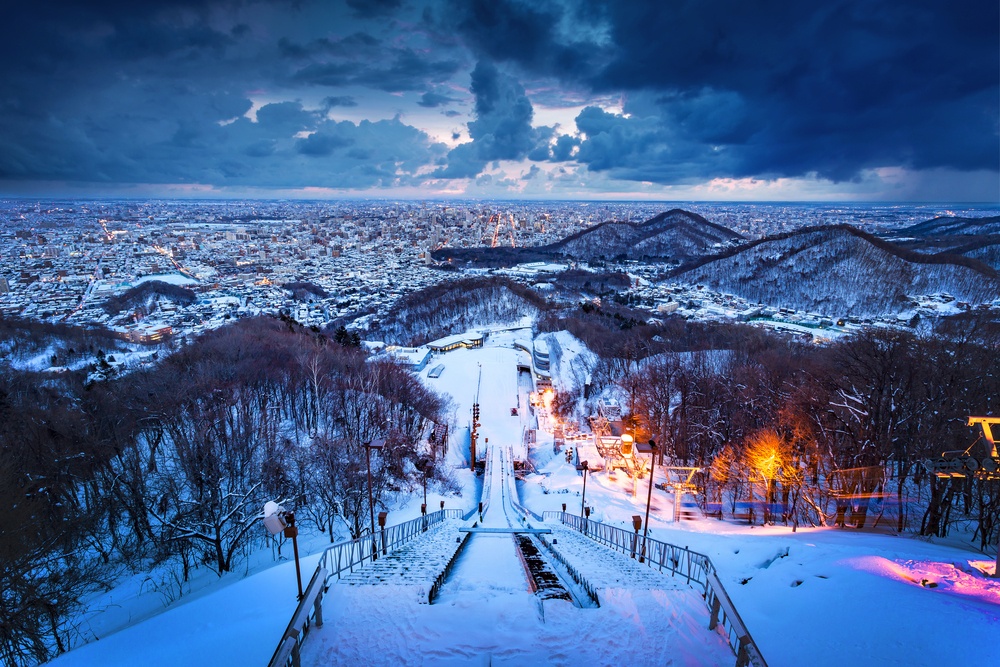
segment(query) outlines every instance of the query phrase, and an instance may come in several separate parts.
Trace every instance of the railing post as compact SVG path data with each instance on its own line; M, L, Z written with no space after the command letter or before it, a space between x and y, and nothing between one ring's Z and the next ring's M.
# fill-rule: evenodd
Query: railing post
M293 667L301 667L300 646L297 640L294 646L293 646L291 654L292 662Z
M739 647L737 653L736 667L748 667L750 664L750 658L747 646L750 640L749 635L744 635L739 638Z
M316 627L322 627L323 623L322 608L323 591L321 590L317 596L315 602L314 607L315 623Z
M718 596L714 595L714 591L713 591L710 609L710 622L708 628L709 630L713 630L717 627L719 620L719 614L721 606L721 602Z

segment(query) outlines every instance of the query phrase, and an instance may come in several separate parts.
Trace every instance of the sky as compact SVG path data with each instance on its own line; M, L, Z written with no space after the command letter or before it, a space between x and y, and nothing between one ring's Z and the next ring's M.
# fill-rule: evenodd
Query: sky
M0 190L5 196L344 197L717 200L1000 201L1000 7L995 0L823 0L353 0L47 0L8 7L0 29Z

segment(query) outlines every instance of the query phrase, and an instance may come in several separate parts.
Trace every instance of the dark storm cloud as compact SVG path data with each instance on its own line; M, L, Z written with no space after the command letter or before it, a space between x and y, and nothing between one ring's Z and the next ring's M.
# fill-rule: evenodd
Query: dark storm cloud
M288 85L302 69L321 64L332 77L340 67L343 83L387 90L426 90L459 68L457 63L433 54L418 53L398 39L390 44L341 20L349 10L324 3L266 2L247 0L201 2L57 3L59 8L26 6L0 28L0 76L4 82L0 100L0 179L281 186L380 187L413 182L416 171L441 159L446 149L400 119L336 123L326 117L331 108L357 106L357 98L334 89L312 110L295 101L266 104L255 111L255 122L243 116L251 110L250 95L299 97ZM315 25L281 31L302 10L331 23L326 37L316 38Z
M448 79L459 70L461 63L457 60L428 58L408 48L391 49L389 61L373 63L352 58L326 62L314 62L301 68L293 74L292 79L295 83L327 87L364 86L391 92L413 91L425 88L428 83L439 83Z
M350 138L326 133L318 133L318 132L296 142L296 150L303 155L320 156L327 156L333 153L337 149L349 146L353 143Z
M357 58L376 54L381 41L369 34L362 32L357 32L341 39L320 38L304 43L300 43L285 37L281 38L278 42L278 48L281 55L290 59L306 59L314 57L327 55L332 56Z
M354 97L350 96L328 96L321 101L321 108L326 112L336 107L357 107L358 103Z
M390 14L401 6L403 0L346 0L347 5L360 17L371 18L382 15Z
M589 1L579 2L496 0L451 0L442 20L459 31L473 50L492 60L518 62L533 71L565 77L577 76L586 77L606 54L606 48L592 40L589 28L601 20L605 9L598 3Z
M423 107L430 108L434 108L446 105L456 101L456 99L448 96L428 91L423 94L420 100L416 103Z
M455 147L449 154L447 167L436 174L441 177L467 178L479 174L488 163L499 160L544 159L548 156L547 141L552 132L551 128L532 128L533 108L522 85L512 77L501 72L490 61L480 61L472 72L470 89L475 97L474 120L467 124L472 141ZM540 149L545 153L540 157L533 154Z
M893 165L916 168L995 169L1000 161L997 100L1000 77L998 4L992 0L977 0L959 5L944 0L793 2L618 2L606 0L576 3L554 1L474 0L453 5L453 22L471 49L495 59L518 64L527 74L553 76L603 92L661 92L639 117L619 121L582 145L579 158L596 169L616 168L639 180L673 178L674 169L649 165L649 158L666 159L680 151L691 176L800 175L815 172L835 180L852 179L864 168ZM631 141L639 135L656 142L644 150ZM624 142L617 156L612 147L618 139ZM559 26L579 25L579 32Z
M699 182L715 177L819 175L848 182L870 167L998 171L998 98L1000 94L1000 9L994 0L949 3L944 0L795 2L558 0L390 0L367 2L360 0L53 0L8 6L0 32L0 178L282 185L387 184L437 165L436 177L473 177L497 160L573 161L616 178L664 183ZM397 119L343 126L327 118L333 108L354 106L351 117L404 111L407 119L461 115L449 91L465 83L473 62L471 140L448 153L425 134ZM577 119L580 136L554 136L553 128L533 127L535 109L588 105ZM596 103L622 96L625 116L602 111ZM377 108L367 106L387 94L407 93ZM251 97L260 107L250 119Z
M718 173L725 173L731 169L724 152L716 151L711 158L704 155L702 145L681 138L657 116L643 116L637 112L626 117L606 112L596 107L586 107L576 119L577 126L587 137L580 144L575 159L589 167L592 171L605 172L619 179L669 183L702 180ZM566 142L561 148L557 142L556 151L565 151L570 142Z
M581 142L578 138L568 135L560 135L552 148L552 159L555 161L569 161L573 156L574 149L578 148Z

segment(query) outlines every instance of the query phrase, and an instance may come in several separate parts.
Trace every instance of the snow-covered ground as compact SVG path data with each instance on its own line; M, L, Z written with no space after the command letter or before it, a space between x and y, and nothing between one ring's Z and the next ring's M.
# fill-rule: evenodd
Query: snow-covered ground
M992 559L969 548L906 536L866 533L828 528L752 527L709 518L672 524L672 496L654 489L650 519L651 537L707 554L719 570L722 582L770 666L827 665L996 666L996 653L987 640L965 641L963 631L976 638L995 637L1000 630L1000 581L987 578L978 569L992 570ZM632 515L644 515L648 480L642 480L633 499L630 480L619 471L615 481L606 473L590 473L585 504L594 507L597 519L629 529ZM559 510L565 501L569 513L580 514L583 478L559 456L550 463L521 487L526 505L535 511Z
M565 600L543 600L531 593L511 534L473 534L433 605L424 604L403 585L332 586L324 613L326 623L307 642L303 657L303 665L354 664L379 665L524 665L557 664L610 665L626 660L634 665L728 665L734 658L722 637L706 629L707 611L698 594L643 568L629 577L630 560L591 542L581 548L596 561L617 561L612 569L627 572L612 588L605 584L600 587L601 607L582 609ZM482 526L494 529L508 528L516 515L509 502L511 466L499 446L490 448L490 502Z
M651 536L704 553L712 559L728 592L770 666L996 665L995 639L1000 631L1000 580L987 579L976 568L991 569L993 560L966 546L901 536L823 528L750 527L711 518L672 524L672 497L655 489L651 509ZM606 588L599 610L582 610L562 601L541 602L525 588L523 575L511 564L509 536L481 540L461 558L469 575L447 584L437 605L421 604L415 595L372 594L367 586L332 587L326 620L333 639L306 648L317 658L324 654L335 664L361 660L370 664L685 664L730 664L732 653L716 654L713 635L703 632L708 615L699 596L675 596L675 592ZM110 664L176 665L265 664L294 608L292 565L285 563L198 597L184 598L166 611L57 659L59 666ZM434 358L427 367L446 366L439 379L424 379L431 388L449 394L455 406L450 461L464 490L463 499L447 498L448 506L473 507L477 484L468 469L468 420L478 390L483 435L494 445L520 443L528 411L509 412L518 405L517 361L521 354L499 333L482 350L457 350ZM583 479L561 454L553 456L551 436L540 432L536 453L542 465L520 485L522 503L537 513L562 507L579 514ZM593 473L587 479L587 503L597 511L593 518L617 525L629 525L632 514L644 514L648 477L633 490L631 479L621 473ZM420 490L389 515L396 524L419 514ZM304 560L304 577L311 573L316 560Z
M177 667L181 665L266 665L296 606L294 563L286 562L255 575L216 589L209 595L192 598L121 632L108 635L63 655L49 663L57 667L92 667L96 665L141 665L145 667ZM302 559L303 577L310 576L319 558L315 556Z

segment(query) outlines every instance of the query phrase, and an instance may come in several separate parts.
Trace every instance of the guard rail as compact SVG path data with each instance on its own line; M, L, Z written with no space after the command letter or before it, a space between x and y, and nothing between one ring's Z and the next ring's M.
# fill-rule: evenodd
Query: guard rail
M714 630L721 625L725 632L729 644L737 658L736 667L767 667L765 660L727 593L712 562L707 556L676 545L652 539L624 529L563 512L543 512L545 519L556 519L598 542L632 557L638 558L648 566L662 572L666 569L672 576L684 576L689 584L697 584L701 589L710 613L709 629Z

